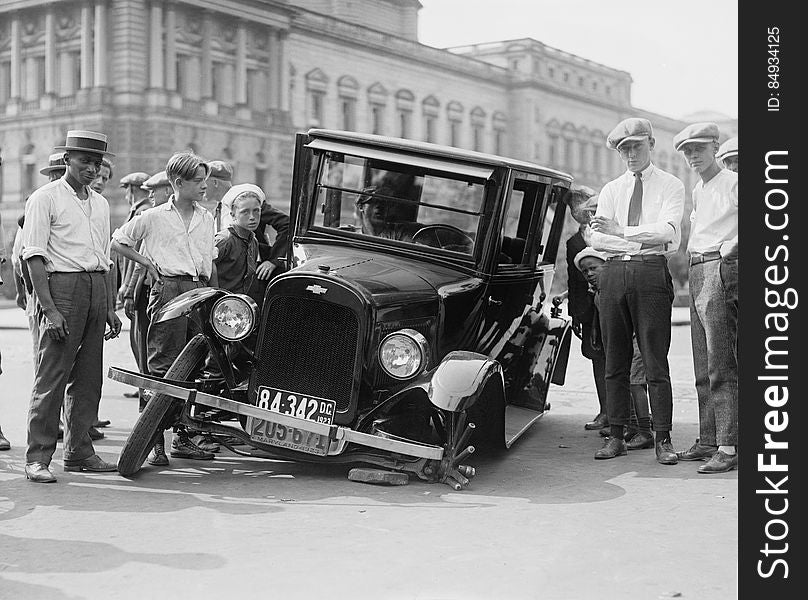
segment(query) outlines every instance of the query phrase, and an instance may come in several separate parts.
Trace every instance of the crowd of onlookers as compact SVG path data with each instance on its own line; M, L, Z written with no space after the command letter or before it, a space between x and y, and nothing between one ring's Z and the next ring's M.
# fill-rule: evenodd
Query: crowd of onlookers
M109 204L102 194L114 174L105 134L73 129L40 172L50 179L28 197L12 249L18 305L26 312L32 337L35 375L28 416L25 475L33 482L55 482L50 463L59 438L64 440L64 470L100 472L117 470L96 454L92 442L110 422L97 416L101 396L103 343L121 332L120 307L131 321L130 343L139 371L162 378L196 331L191 319L157 320L154 315L177 295L206 285L251 295L260 306L268 281L286 268L289 216L271 207L261 187L248 183L233 184L233 166L225 161L207 161L191 152L175 153L160 173L132 172L119 179L130 209L123 225L111 232ZM667 465L689 460L702 461L698 473L722 473L737 467L738 425L737 393L738 157L737 136L719 145L720 129L713 123L692 123L674 137L674 147L700 176L694 190L688 242L691 339L699 410L699 437L690 449L676 452L672 444L673 398L668 361L674 291L667 260L680 247L685 194L683 182L652 163L655 140L651 123L645 118L627 118L613 129L605 141L624 161L627 170L598 191L574 185L565 200L579 229L567 242L569 312L584 356L591 360L600 410L584 428L601 432L605 440L595 459L612 459L633 450L654 448L657 462ZM178 429L167 452L163 431L154 438L149 463L166 466L170 456L210 461L219 449L218 442ZM144 410L149 397L139 389L130 393ZM0 450L11 448L0 430Z
M598 191L575 185L565 199L579 230L567 240L568 289L565 293L575 332L581 339L581 353L591 361L599 404L597 417L584 425L587 430L597 430L605 439L604 446L595 453L595 459L610 459L627 454L628 450L654 448L658 463L670 465L683 461L706 461L696 469L700 473L718 473L737 468L738 422L737 322L738 308L738 137L732 137L719 146L720 131L715 123L693 123L674 136L674 146L700 178L692 191L693 207L687 244L691 340L699 414L699 439L687 450L677 452L672 445L673 399L668 359L671 337L671 313L674 292L667 260L680 246L685 193L682 181L654 165L651 158L655 143L652 125L647 119L629 118L619 123L607 137L607 146L618 152L627 170Z
M154 318L162 306L185 291L208 285L247 294L260 303L268 281L285 269L289 216L270 206L262 189L250 183L233 184L234 167L224 160L207 161L191 152L176 152L159 173L132 172L119 179L130 209L123 225L111 232L109 204L102 194L113 176L113 156L103 133L72 129L40 172L50 180L26 198L25 214L20 217L12 251L18 306L26 311L31 332L35 374L28 415L25 474L33 482L56 482L50 465L58 440L63 438L65 471L108 472L117 468L97 455L92 442L105 436L100 430L110 423L97 417L101 395L103 342L118 336L122 328L117 312L120 308L131 321L129 342L139 371L163 377L195 331L190 319L161 322ZM175 432L168 455L162 432L155 438L149 463L167 465L169 456L211 461L220 446L212 440L180 430ZM141 411L148 401L143 389L126 393L138 398ZM0 450L11 446L0 430Z

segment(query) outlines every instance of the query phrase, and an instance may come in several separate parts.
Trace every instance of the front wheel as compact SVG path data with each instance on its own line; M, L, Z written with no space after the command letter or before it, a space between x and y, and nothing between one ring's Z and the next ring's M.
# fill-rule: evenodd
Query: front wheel
M146 459L152 447L155 436L158 432L162 435L162 425L176 399L166 394L156 394L148 402L138 418L131 432L122 449L118 462L118 473L125 477L133 475L138 472ZM188 343L169 368L164 377L176 381L188 381L203 368L208 352L207 343L203 334L197 334Z

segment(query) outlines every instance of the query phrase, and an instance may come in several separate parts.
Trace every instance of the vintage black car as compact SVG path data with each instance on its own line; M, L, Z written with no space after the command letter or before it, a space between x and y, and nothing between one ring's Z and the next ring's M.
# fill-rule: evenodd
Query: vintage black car
M462 489L475 470L462 462L478 447L508 447L549 409L548 387L563 382L571 335L568 320L559 316L548 301L565 214L562 197L573 181L569 175L522 161L426 143L341 131L315 129L296 135L288 271L270 281L261 307L245 296L205 287L179 296L162 310L159 319L192 318L204 332L192 339L163 380L112 367L110 378L150 390L152 395L124 447L117 466L125 477L140 470L156 432L177 426L211 435L238 453L246 452L232 441L241 440L254 455L284 459L369 465ZM213 376L203 368L209 354L218 362L222 376Z

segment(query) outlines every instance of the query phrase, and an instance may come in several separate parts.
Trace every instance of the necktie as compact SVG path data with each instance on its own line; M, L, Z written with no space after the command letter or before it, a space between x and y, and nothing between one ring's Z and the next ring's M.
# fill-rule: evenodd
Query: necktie
M642 200L643 188L642 184L641 173L637 172L634 173L635 183L631 197L628 214L628 226L638 226L642 209Z
M256 251L257 243L253 243L254 239L252 237L248 240L247 249L247 280L251 282L257 268L257 262Z

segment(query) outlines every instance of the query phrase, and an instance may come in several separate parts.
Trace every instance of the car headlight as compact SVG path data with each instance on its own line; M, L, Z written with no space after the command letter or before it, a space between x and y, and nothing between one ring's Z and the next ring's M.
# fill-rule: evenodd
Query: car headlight
M257 305L249 296L241 294L231 294L221 298L214 304L210 317L210 322L216 334L227 341L238 341L247 337L254 330L258 311Z
M408 379L420 373L426 368L428 359L428 343L425 337L417 331L410 329L403 329L387 335L379 346L379 360L382 367L387 374L396 379Z

